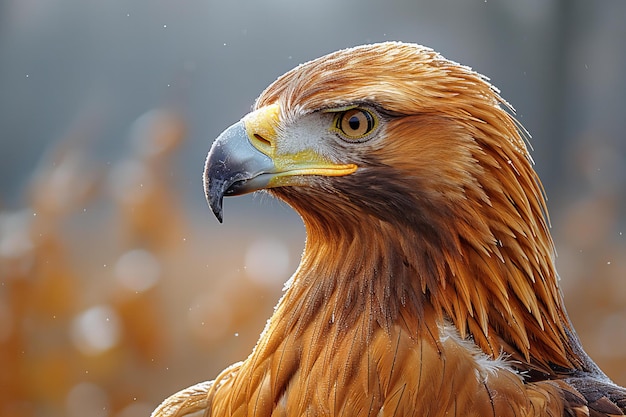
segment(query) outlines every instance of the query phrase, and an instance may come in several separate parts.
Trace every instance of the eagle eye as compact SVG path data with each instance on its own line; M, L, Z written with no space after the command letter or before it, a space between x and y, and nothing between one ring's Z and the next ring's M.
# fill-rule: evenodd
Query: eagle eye
M338 132L342 138L352 141L357 141L364 138L376 128L378 121L375 115L367 109L359 108L354 108L339 112L335 115L334 122L334 130Z

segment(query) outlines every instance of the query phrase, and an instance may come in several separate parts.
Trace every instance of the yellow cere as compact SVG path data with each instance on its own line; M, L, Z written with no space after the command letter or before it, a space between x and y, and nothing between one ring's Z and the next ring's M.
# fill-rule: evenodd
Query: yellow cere
M251 143L260 151L269 157L273 157L278 124L279 124L280 108L279 104L272 104L253 111L244 117L243 121Z

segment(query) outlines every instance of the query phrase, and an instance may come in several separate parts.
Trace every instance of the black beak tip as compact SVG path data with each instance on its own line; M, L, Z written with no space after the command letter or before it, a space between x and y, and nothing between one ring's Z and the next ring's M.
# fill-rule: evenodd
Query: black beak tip
M225 188L226 188L224 182L211 177L209 170L207 169L204 176L204 184L205 196L208 204L217 219L221 223L223 223L223 199Z
M215 204L210 205L212 211L219 222L219 223L223 223L223 214L222 199L218 200L220 201L213 203Z
M223 194L220 192L214 192L206 195L208 204L212 211L215 216L220 223L223 223Z
M206 196L208 204L213 213L219 222L223 224L223 197L221 193L217 194L219 195L213 194L207 194Z
M210 199L207 195L207 200L210 208L215 216L219 222L219 223L223 223L223 213L222 198L216 199Z

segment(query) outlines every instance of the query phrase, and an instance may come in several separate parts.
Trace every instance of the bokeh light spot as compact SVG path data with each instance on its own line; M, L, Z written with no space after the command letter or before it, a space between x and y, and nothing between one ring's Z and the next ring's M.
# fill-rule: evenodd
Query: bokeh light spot
M112 348L118 344L121 334L121 323L117 314L110 306L104 305L99 305L90 308L77 316L72 323L71 332L72 339L76 348L84 354L90 356L94 356L102 353Z
M157 283L161 275L161 266L159 260L150 252L144 249L134 249L125 253L119 258L114 267L115 278L125 287L132 291L141 292L148 290Z
M73 387L67 395L66 400L67 413L68 417L81 417L85 416L104 417L109 416L108 407L109 400L106 393L102 388L95 384L87 382L81 382Z
M264 238L255 241L248 247L245 256L246 274L254 281L263 285L273 286L284 282L287 278L289 262L289 254L287 246L279 240L270 238Z

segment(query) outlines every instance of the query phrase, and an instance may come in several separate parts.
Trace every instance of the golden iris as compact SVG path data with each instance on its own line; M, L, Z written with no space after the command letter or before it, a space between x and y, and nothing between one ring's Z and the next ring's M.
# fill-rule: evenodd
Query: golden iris
M360 108L354 108L338 113L335 117L335 129L341 133L346 139L355 140L361 139L371 132L376 127L377 121L376 117L368 110Z

